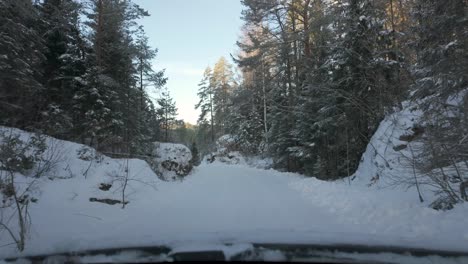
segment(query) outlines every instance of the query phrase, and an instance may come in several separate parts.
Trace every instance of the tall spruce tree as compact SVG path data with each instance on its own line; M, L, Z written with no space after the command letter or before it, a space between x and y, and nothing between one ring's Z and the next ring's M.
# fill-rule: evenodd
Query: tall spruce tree
M1 124L6 125L29 129L37 128L40 124L41 118L40 113L43 102L44 87L42 84L42 79L44 74L42 64L45 59L44 53L45 49L44 42L37 28L40 20L37 8L28 0L4 0L0 2L0 116Z
M232 65L230 65L224 57L221 57L214 66L211 76L210 81L210 85L213 90L213 101L214 103L212 112L214 112L213 116L215 121L216 129L219 133L223 134L227 132L228 114L228 108L230 95L232 91L235 86L234 75L232 69Z
M84 77L86 70L85 66L86 46L85 41L80 33L79 24L81 10L81 6L77 2L70 0L58 1L60 0L45 0L40 7L40 11L42 21L40 31L44 39L46 50L45 55L46 59L43 63L44 72L43 81L45 88L44 94L45 100L42 113L44 121L43 125L48 134L74 140L73 131L73 127L79 122L76 117L73 110L73 98L76 94L83 86L80 80Z
M158 99L158 103L159 107L158 111L161 121L160 123L162 128L164 132L164 136L163 138L165 142L169 142L171 140L170 135L170 131L173 127L176 120L177 113L177 109L174 102L172 97L170 95L169 91L165 90L162 94L160 99Z
M199 98L199 102L195 105L195 109L200 109L201 112L197 122L200 124L208 122L210 123L210 132L211 142L214 143L215 139L215 126L214 121L215 123L214 114L214 88L211 82L212 78L212 71L210 67L207 67L204 72L203 77L199 84L199 89L197 94Z
M420 125L424 131L424 137L421 138L422 144L419 154L415 159L416 165L432 184L438 186L441 194L439 199L433 203L433 208L444 209L452 208L455 203L468 200L468 185L466 161L468 147L468 143L465 139L468 132L468 90L468 20L466 19L467 7L467 1L457 0L444 2L416 0L413 9L414 26L413 31L416 36L414 40L414 47L417 51L417 63L414 69L415 82L412 87L414 92L412 99L421 102L420 107L424 114L423 119ZM457 173L453 174L447 173L447 168L450 168Z

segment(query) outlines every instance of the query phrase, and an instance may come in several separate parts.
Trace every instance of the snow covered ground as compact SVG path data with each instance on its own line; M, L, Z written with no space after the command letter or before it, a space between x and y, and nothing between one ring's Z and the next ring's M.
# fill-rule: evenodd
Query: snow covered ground
M24 252L19 254L5 230L0 230L0 258L121 247L130 247L164 245L176 249L189 248L193 246L211 248L215 245L223 245L230 243L247 246L252 243L338 244L352 244L390 246L404 246L431 249L468 251L468 232L467 228L468 204L462 204L449 211L436 211L429 208L427 203L420 203L414 190L392 189L374 185L369 187L369 178L361 175L349 185L348 180L327 182L294 174L254 168L244 164L232 165L219 162L203 163L183 180L170 182L160 180L145 161L135 160L113 159L103 156L96 160L87 158L94 156L92 149L83 150L83 145L48 138L48 144L60 149L61 157L49 175L54 177L43 177L36 181L38 202L30 205L29 211L32 223ZM124 198L129 202L124 209L120 204L112 205L89 201L90 197L120 199L122 194L122 183L117 176L125 172L128 165L129 183ZM27 182L32 178L17 175L18 183ZM107 191L100 189L102 182L113 186ZM371 166L365 160L362 166ZM20 132L24 139L28 133Z
M86 180L82 177L64 180L44 181L39 202L30 209L33 224L25 252L17 253L13 246L0 247L0 257L63 252L111 247L124 247L163 244L176 247L186 244L241 243L261 242L276 243L356 243L374 245L397 245L452 250L467 250L468 236L466 225L467 205L459 206L448 212L434 211L416 201L411 193L370 189L364 186L350 188L346 182L324 182L313 179L308 179L292 174L233 165L214 163L196 168L195 172L182 182L157 182L156 189L143 185L138 185L139 190L129 197L130 204L123 210L120 206L89 202L89 196L103 195L97 188L98 176ZM135 170L141 170L145 167L144 163L134 162ZM2 233L1 243L6 244L11 241Z

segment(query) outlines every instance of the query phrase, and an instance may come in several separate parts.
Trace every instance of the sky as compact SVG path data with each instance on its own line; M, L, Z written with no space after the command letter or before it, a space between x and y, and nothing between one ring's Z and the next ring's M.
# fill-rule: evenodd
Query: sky
M155 70L165 69L168 78L167 87L178 108L178 118L192 124L196 123L199 113L194 107L198 100L197 94L198 84L202 78L204 69L208 66L213 67L217 60L222 56L230 60L230 54L234 54L237 49L235 44L239 37L242 24L240 17L242 8L240 0L136 0L133 1L149 12L151 16L145 18L139 21L144 27L149 39L149 44L154 48L158 48L158 55L153 64ZM158 95L151 88L150 95L157 97Z

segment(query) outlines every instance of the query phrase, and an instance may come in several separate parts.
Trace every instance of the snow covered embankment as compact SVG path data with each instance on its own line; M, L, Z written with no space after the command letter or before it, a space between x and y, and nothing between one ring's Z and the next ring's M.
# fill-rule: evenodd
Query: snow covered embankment
M411 164L411 159L413 156L411 145L415 146L416 142L410 143L402 139L408 136L417 136L419 132L417 124L421 121L422 112L415 107L405 103L403 110L394 113L386 117L380 124L377 130L371 139L366 150L362 156L360 165L354 175L356 176L354 181L366 185L374 185L377 187L385 187L392 186L403 180L413 176L413 168Z
M460 162L454 166L450 163L446 163L443 168L435 167L431 170L419 170L427 166L426 160L430 157L424 150L428 142L425 127L431 127L431 123L423 119L423 112L419 109L420 102L404 102L403 109L388 116L384 119L371 139L363 156L359 167L353 176L354 181L359 185L365 185L377 188L390 188L404 190L413 194L414 199L419 200L427 206L438 209L451 209L455 203L454 200L450 200L443 188L451 189L455 195L462 197L459 180L461 169L467 171L466 162ZM455 96L447 101L447 105L456 105L460 103L455 100L462 96ZM450 115L451 112L447 110L445 114ZM468 181L466 174L464 179Z
M15 250L14 240L18 240L22 229L19 224L18 209L15 203L14 189L23 212L24 228L26 232L26 251L35 247L30 243L36 240L46 244L50 237L61 237L67 232L57 227L64 226L68 229L76 228L85 234L92 236L90 226L83 225L88 221L103 221L99 214L104 211L110 216L120 217L118 211L123 204L132 203L136 200L145 199L161 182L146 162L138 159L113 159L103 155L88 146L55 139L47 136L31 134L18 129L0 127L0 194L2 201L0 211L0 245L9 245L5 250Z

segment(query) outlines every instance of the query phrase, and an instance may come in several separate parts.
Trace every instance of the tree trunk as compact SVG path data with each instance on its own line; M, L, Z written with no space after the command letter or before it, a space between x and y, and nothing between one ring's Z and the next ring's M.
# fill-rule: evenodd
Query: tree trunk
M309 35L309 8L310 0L306 0L304 4L303 16L304 28L304 53L307 60L309 60L311 56L310 33Z
M213 109L213 105L212 96L210 92L209 94L210 106L210 111L211 121L210 119L211 127L211 140L213 144L214 141L214 126Z
M268 145L268 137L267 132L268 134L267 115L267 106L266 97L265 78L265 70L264 68L263 53L261 57L262 73L262 84L263 102L263 108L264 126L265 140Z
M98 0L98 7L97 5L98 13L98 17L96 33L96 50L95 48L96 56L96 61L98 66L101 66L102 57L102 53L101 48L102 48L101 43L102 34L103 30L103 0Z

